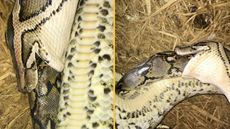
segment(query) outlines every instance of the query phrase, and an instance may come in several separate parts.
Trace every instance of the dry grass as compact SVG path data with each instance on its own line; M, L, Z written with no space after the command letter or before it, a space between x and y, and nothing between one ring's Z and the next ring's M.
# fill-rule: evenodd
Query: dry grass
M1 0L0 3L0 129L30 129L31 127L31 122L29 110L29 106L27 96L22 94L17 91L16 84L16 79L12 65L11 58L8 50L6 47L4 34L6 29L6 22L13 3L12 0Z
M230 1L226 0L150 0L116 0L116 70L119 72L125 72L135 66L155 53L168 50L173 50L176 45L187 45L199 40L208 39L214 39L226 44L230 44ZM174 129L230 129L230 105L227 101L226 98L220 95L206 96L204 95L191 98L177 105L165 118L162 123L168 125Z

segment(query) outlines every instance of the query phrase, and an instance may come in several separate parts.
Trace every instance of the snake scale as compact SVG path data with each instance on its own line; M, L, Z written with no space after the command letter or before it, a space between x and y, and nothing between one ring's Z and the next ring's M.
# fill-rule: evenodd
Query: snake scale
M37 86L33 91L29 93L29 99L31 111L31 115L33 122L33 128L36 129L55 129L57 125L57 118L59 103L60 93L61 75L57 71L50 67L45 65L43 61L38 70L38 74L39 78Z
M116 128L121 129L143 129L156 128L157 126L167 113L170 110L178 103L187 98L200 94L225 94L227 97L229 93L226 89L228 85L220 85L220 83L219 78L224 79L229 79L226 73L228 73L228 65L223 65L229 62L230 52L228 48L215 41L203 41L193 45L184 47L176 47L175 51L170 51L159 53L150 57L147 61L131 70L124 75L116 85ZM215 86L211 84L219 84L219 85ZM210 73L206 72L211 69Z
M37 0L16 0L12 13L8 21L8 28L6 34L7 44L10 49L17 77L19 91L29 94L29 99L31 107L31 112L33 120L33 128L40 129L52 128L69 129L73 128L75 129L79 128L83 129L92 128L97 128L108 129L112 128L112 105L113 99L112 95L113 61L113 0L49 0L45 1Z

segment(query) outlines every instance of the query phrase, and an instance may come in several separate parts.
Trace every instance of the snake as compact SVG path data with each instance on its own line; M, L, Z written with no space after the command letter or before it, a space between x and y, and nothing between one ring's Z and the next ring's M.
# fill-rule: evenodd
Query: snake
M204 83L209 83L217 86L224 94L227 98L230 103L230 62L229 64L230 56L230 49L228 45L222 46L224 45L220 43L215 41L204 41L192 45L190 46L177 47L175 48L175 52L180 55L189 55L194 54L195 56L189 61L184 70L182 76L188 78L194 78L199 80Z
M157 126L168 112L176 105L182 101L190 97L201 94L222 94L224 93L219 87L209 83L205 83L195 78L187 78L183 76L183 72L187 69L194 65L189 66L190 62L198 55L199 56L203 55L196 52L191 52L194 50L205 53L209 50L214 51L218 51L217 47L210 48L210 46L215 45L220 45L219 43L212 41L202 41L193 45L185 47L178 47L173 51L167 51L158 53L152 56L145 62L127 72L116 84L116 104L115 102L116 110L116 129L143 129L156 128ZM228 58L229 56L229 52L226 48L224 52ZM205 48L194 47L191 46L201 46ZM213 57L213 53L209 55ZM221 57L220 53L217 57Z
M52 68L53 67L47 66L43 61L39 67L38 72L38 76L39 78L37 86L33 91L28 94L29 101L31 112L31 117L33 121L33 126L32 124L33 129L56 129L57 125L57 119L58 109L60 94L61 74Z
M13 59L13 63L15 68L17 79L18 90L27 93L32 91L37 86L38 82L38 62L39 58L43 60L47 64L59 72L63 71L65 59L64 55L69 43L71 30L74 18L78 3L78 0L43 0L45 1L37 0L16 0L11 14L8 21L6 36L7 45L10 50Z
M112 87L113 83L113 15L113 4L111 0L86 0L78 7L71 35L71 40L68 49L66 53L66 60L63 73L61 88L61 92L59 109L58 116L59 123L58 124L58 129L90 129L92 128L109 129L113 128L113 113L112 109L113 97L113 91Z
M67 129L72 128L76 129L93 128L111 129L113 125L112 97L113 59L113 0L50 0L45 1L37 0L16 0L13 10L8 20L6 35L7 46L10 50L17 78L18 90L24 93L28 93L31 110L31 114L33 122L33 128L38 129L49 129L62 128Z

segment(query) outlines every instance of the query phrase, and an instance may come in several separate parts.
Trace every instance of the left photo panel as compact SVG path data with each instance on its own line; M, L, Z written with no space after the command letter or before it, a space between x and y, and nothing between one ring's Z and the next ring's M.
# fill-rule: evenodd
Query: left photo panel
M113 109L114 95L114 73L115 65L114 48L115 50L114 42L115 0L7 0L0 0L0 61L0 129L96 129L114 129L114 118L115 114Z

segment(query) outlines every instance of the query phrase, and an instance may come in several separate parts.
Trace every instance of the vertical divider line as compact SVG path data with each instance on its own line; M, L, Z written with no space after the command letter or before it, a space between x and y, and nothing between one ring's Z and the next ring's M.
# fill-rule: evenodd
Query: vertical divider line
M116 46L115 35L116 37L115 29L116 23L115 25L116 17L115 19L116 11L115 13L116 9L116 3L115 5L116 0L113 0L113 57L114 55L113 60L113 129L116 129L116 111L115 107L116 99L115 89L116 83L116 72L115 68L116 64L115 58L116 60L115 56L116 58Z

